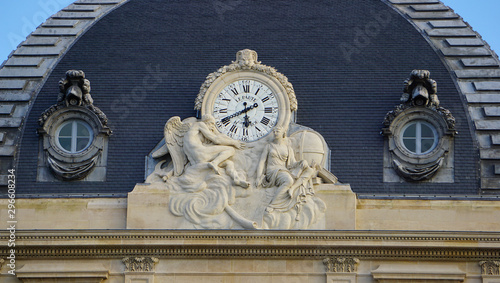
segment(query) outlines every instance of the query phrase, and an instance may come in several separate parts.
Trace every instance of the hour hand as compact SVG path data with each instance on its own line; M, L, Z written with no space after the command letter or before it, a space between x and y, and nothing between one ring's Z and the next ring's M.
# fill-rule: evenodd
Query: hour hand
M249 115L245 114L244 119L244 123L243 123L245 127L248 127L250 125L250 121L248 116Z

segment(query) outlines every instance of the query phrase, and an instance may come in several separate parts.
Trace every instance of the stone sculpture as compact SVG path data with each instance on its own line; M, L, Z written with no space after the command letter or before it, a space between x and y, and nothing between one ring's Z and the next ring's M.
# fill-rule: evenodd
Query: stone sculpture
M164 129L164 139L147 158L148 183L153 183L154 190L165 190L168 197L169 213L187 220L177 225L167 225L177 228L250 229L318 229L324 226L324 214L326 207L323 201L315 195L314 186L322 182L335 183L337 178L328 171L330 164L328 146L321 135L309 128L296 124L293 114L297 109L297 101L293 87L285 76L272 67L261 64L255 51L245 49L237 52L235 61L208 75L195 101L195 109L201 113L201 120L192 117L182 120L178 117L170 118ZM179 220L170 217L172 223Z
M204 115L201 121L194 121L191 119L183 123L178 116L172 118L166 123L164 131L166 145L172 157L174 169L172 172L174 176L181 176L188 161L191 166L201 164L205 164L220 176L221 172L221 167L226 168L226 173L232 178L235 185L245 187L249 186L248 182L241 180L235 171L233 162L229 159L235 154L235 148L240 149L244 146L240 141L231 139L217 131L215 127L215 121L213 117L209 115Z
M215 229L303 229L313 228L324 215L326 207L323 201L314 195L314 183L319 181L318 172L323 169L313 161L310 165L307 160L295 160L296 142L287 136L286 128L276 127L271 135L256 142L246 144L223 135L216 130L213 117L205 114L201 119L190 117L181 121L180 117L173 117L168 120L164 129L164 144L151 155L160 160L155 169L146 179L146 183L159 183L170 194L168 213L184 218L189 224L182 228ZM297 126L295 128L304 131L305 127Z
M72 105L76 106L93 104L93 100L90 94L90 82L86 79L83 71L79 70L70 70L66 72L66 77L60 80L59 83L60 93L57 100L58 104L66 103L66 106Z
M315 201L307 201L308 197L314 195L312 179L320 170L319 166L314 163L311 168L305 160L296 161L291 143L286 136L286 131L280 127L276 127L273 132L274 138L273 142L267 144L264 149L260 160L258 164L256 175L256 186L270 187L277 186L276 190L269 205L266 209L265 219L264 224L272 227L276 227L286 229L286 225L282 226L287 221L280 221L284 213L288 214L292 209L296 210L295 220L299 222L303 206L312 206L311 213L318 211L323 212L325 208L324 203L318 199Z

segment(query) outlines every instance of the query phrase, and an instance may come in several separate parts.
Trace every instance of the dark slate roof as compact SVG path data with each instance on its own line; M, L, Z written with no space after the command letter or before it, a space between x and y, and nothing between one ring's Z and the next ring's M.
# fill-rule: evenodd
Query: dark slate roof
M115 193L129 193L136 183L144 182L144 158L162 137L163 126L170 116L194 117L194 100L206 75L234 59L236 51L246 48L256 49L263 64L273 66L288 77L295 89L299 105L297 122L316 130L324 136L332 151L332 170L342 183L350 183L354 192L364 194L477 194L479 189L477 172L478 156L465 109L450 74L430 45L414 27L388 5L380 1L365 0L305 1L234 1L230 6L215 6L213 1L189 1L132 0L101 19L74 44L54 69L39 93L26 121L18 161L18 194L68 193L72 194ZM438 82L438 92L441 105L449 109L457 120L458 135L455 140L455 184L419 183L382 183L382 170L384 138L379 134L385 113L399 104L403 83L412 69L429 69L432 78ZM58 81L68 69L83 69L91 83L94 103L107 114L114 133L109 140L107 182L63 182L45 183L35 182L38 151L37 120L41 112L56 102Z

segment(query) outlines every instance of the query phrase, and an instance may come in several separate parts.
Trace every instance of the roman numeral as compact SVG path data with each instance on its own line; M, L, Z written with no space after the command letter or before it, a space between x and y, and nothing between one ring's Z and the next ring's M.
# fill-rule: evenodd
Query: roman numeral
M258 89L257 90L254 95L257 95L260 90L260 88Z
M242 86L245 93L249 93L250 89L250 85L244 85Z
M255 129L260 132L262 131L256 126Z
M230 119L225 118L220 121L225 125L223 126L227 127L230 122Z
M273 107L266 107L264 111L266 113L273 113Z
M261 121L259 122L267 126L268 125L270 121L267 117L263 117Z
M226 101L230 102L232 100L225 98L221 99L224 101Z
M243 129L243 134L244 136L248 136L248 129Z
M261 102L265 102L269 100L270 99L269 96L267 96L261 100L263 101Z
M233 124L231 128L230 127L230 132L233 132L235 135L238 129L236 126L236 125Z
M227 108L223 109L221 109L220 108L219 113L227 113Z
M238 89L231 89L232 92L236 95L238 95L239 94L237 90Z

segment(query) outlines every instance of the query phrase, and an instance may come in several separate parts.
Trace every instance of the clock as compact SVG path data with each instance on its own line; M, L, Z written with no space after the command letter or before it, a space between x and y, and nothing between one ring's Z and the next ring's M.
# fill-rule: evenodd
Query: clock
M251 79L239 79L225 86L216 96L213 105L212 114L216 121L216 126L219 131L232 138L247 142L255 141L268 134L277 123L280 114L278 99L272 89L264 83Z
M266 137L276 125L287 129L297 105L293 88L285 76L278 72L274 68L260 64L257 60L257 53L248 49L237 52L237 60L230 65L222 67L218 71L208 75L207 79L201 88L194 108L201 111L201 115L210 114L215 118L217 130L231 138L245 142L254 142Z

